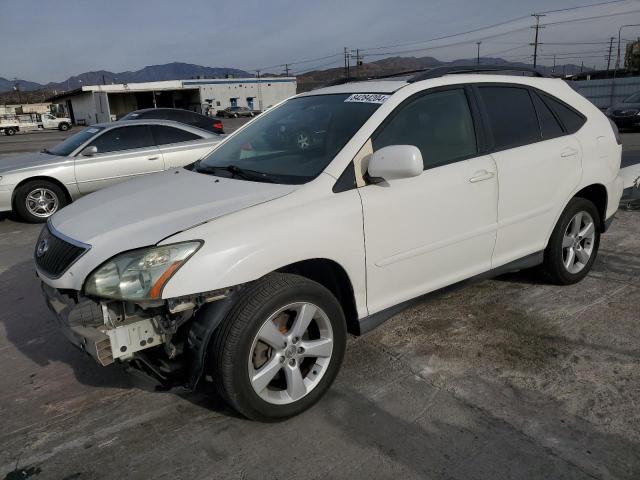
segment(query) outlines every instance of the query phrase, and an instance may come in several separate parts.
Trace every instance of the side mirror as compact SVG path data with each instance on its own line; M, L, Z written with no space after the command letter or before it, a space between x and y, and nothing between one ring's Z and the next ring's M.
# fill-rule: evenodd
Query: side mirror
M417 147L410 145L392 145L379 149L370 156L367 172L370 181L374 183L379 183L383 180L387 181L418 176L423 172L424 168L422 156L420 151Z
M81 156L86 156L88 157L96 155L98 152L98 150L96 146L86 146L80 153Z

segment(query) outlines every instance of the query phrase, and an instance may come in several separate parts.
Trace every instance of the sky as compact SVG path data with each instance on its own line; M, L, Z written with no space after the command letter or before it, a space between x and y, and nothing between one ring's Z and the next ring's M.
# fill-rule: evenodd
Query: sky
M408 56L432 56L442 60L476 57L476 41L481 41L481 55L502 57L509 60L529 60L533 52L532 13L568 8L596 3L603 0L239 0L232 1L213 0L0 0L0 37L14 40L0 51L0 77L21 79L43 83L63 81L70 76L92 70L125 71L176 61L215 67L229 67L280 73L287 62L294 73L342 65L342 48L363 49L365 62L397 54ZM640 0L625 0L617 3L548 14L541 18L540 42L540 63L551 65L555 53L558 63L583 63L589 67L605 67L609 38L617 35L622 24L640 24ZM523 19L469 34L436 41L428 40L508 21L519 17ZM623 29L623 41L640 36L639 26Z

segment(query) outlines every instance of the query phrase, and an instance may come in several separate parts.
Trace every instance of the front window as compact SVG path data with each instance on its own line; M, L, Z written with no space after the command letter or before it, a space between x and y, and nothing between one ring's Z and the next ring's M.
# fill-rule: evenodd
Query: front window
M103 127L89 127L69 137L59 144L44 152L54 155L65 156L69 155L80 146L100 132L105 128Z
M269 113L254 120L242 131L232 137L195 166L196 171L215 174L229 172L228 176L241 175L248 180L295 184L305 183L319 175L380 105L380 103L369 102L350 94L331 94L293 98ZM376 98L386 97L386 95L376 95Z

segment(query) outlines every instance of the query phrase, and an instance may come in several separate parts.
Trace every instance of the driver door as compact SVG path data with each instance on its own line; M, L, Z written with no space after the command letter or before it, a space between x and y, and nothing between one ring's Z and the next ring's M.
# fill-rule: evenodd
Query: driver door
M79 154L75 159L75 175L80 193L86 194L108 186L113 185L137 176L156 172L164 170L164 160L161 152L155 144L149 125L135 125L114 128L107 130L91 142L88 146L95 146L99 152L92 156L83 156Z
M424 163L424 172L419 176L366 185L360 189L364 219L367 282L367 305L371 314L490 269L492 252L496 241L498 188L495 164L491 156L480 154L472 112L465 87L455 87L418 94L397 108L372 138L373 152L388 145L414 145L420 149Z

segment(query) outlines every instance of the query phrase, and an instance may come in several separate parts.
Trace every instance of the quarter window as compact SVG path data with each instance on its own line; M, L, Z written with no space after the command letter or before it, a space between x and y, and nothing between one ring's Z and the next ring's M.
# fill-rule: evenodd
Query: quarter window
M402 107L373 139L373 146L374 150L393 145L413 145L419 148L422 155L425 169L432 168L475 155L477 151L477 144L473 121L466 95L463 89L453 89L426 94L414 100Z
M538 116L542 138L544 140L545 140L561 136L564 134L562 127L555 116L549 108L540 98L538 94L532 92L532 96L536 112Z
M202 138L197 135L187 131L172 127L160 125L151 126L156 145L161 145L185 142Z
M564 126L567 133L574 133L579 130L586 121L583 116L567 106L563 103L547 95L543 95L544 100L556 114Z
M501 150L511 148L536 142L540 140L540 129L532 101L527 89L515 87L479 87L480 95L489 119L489 124L493 137L495 150Z
M138 125L110 129L92 142L90 146L97 146L98 153L102 153L119 151L150 147L155 145L148 125Z

